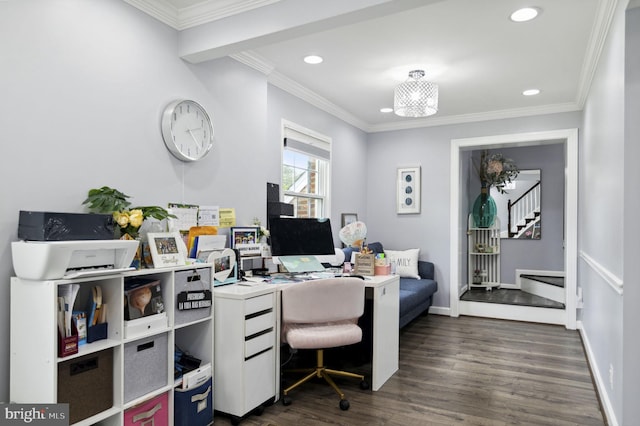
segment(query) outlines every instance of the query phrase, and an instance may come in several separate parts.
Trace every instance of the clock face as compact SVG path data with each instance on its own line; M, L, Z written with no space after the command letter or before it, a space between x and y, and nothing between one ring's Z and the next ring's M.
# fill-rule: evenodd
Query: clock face
M162 134L165 144L169 150L174 156L183 161L196 161L202 158L211 150L213 143L213 128L210 118L202 106L195 102L190 100L179 100L171 103L165 108L162 119Z

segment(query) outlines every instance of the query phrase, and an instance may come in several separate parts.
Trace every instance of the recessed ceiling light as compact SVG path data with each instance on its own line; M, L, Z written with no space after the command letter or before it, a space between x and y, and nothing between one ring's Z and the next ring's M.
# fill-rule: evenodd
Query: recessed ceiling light
M382 113L389 113L393 112L393 108L385 107L383 108L381 108L380 111Z
M309 55L304 58L304 62L305 62L308 64L318 64L322 62L323 62L323 58L319 56L315 55Z
M520 8L522 9L517 10L510 15L510 19L515 22L524 22L529 21L537 17L540 12L540 9L533 7Z
M541 92L540 91L539 89L527 89L529 90L525 90L521 93L525 96L532 96L537 95Z

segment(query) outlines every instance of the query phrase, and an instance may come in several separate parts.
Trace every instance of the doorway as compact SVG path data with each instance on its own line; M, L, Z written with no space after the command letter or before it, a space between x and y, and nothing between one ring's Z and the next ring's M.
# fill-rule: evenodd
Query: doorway
M567 329L576 329L577 229L578 132L576 128L551 131L513 134L452 140L451 147L451 242L450 315L456 317L460 315L472 315L535 322L544 322L564 325ZM460 301L461 290L466 286L466 280L462 272L467 260L465 254L467 223L467 209L461 207L467 205L467 195L461 185L463 173L468 165L462 163L461 152L472 150L520 147L563 143L565 150L564 249L565 295L565 309L547 313L543 308L523 306L512 306L496 304L465 302Z

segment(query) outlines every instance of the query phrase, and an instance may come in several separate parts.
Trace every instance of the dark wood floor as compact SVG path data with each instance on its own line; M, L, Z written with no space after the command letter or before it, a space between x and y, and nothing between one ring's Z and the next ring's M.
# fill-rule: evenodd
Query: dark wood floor
M293 403L286 407L279 402L266 408L261 416L250 415L240 425L350 425L512 425L604 425L603 418L578 332L558 326L469 317L452 318L438 315L430 315L418 319L403 329L400 336L400 369L378 392L360 390L356 381L338 381L351 403L349 411L341 411L338 406L338 398L330 387L320 382L309 383L292 393ZM232 424L226 416L215 414L215 425Z

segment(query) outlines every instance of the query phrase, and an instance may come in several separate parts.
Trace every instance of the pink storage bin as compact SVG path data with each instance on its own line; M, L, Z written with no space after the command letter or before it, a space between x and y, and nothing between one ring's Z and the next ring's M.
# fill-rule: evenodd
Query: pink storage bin
M148 425L159 426L168 426L169 422L168 396L167 392L160 395L138 405L124 411L124 426L144 426Z

